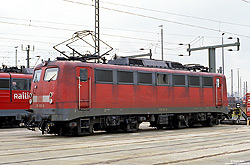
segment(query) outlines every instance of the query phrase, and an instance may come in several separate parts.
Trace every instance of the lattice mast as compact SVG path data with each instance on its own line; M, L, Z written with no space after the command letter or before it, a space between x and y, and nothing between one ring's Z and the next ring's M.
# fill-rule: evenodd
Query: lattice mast
M100 39L99 41L100 37L100 28L99 24L100 26L99 17L99 0L95 0L95 55L99 56L98 57L98 61L99 63L100 53Z

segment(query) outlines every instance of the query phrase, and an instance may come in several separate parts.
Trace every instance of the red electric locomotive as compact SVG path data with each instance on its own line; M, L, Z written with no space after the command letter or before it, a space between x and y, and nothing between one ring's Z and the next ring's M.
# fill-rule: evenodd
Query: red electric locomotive
M14 71L18 71L20 73L13 73L13 68L8 70L7 67L0 72L0 123L0 127L18 126L20 122L20 120L16 120L17 115L26 115L28 111L24 111L29 109L29 103L28 103L30 91L31 82L32 78L32 74L24 74L20 72L22 71L15 68ZM24 67L23 70L25 69Z
M169 62L145 59L119 58L104 64L70 61L67 59L59 58L55 61L47 61L39 65L35 68L33 80L31 87L31 97L29 101L31 105L31 110L34 116L32 117L35 121L40 122L39 126L43 133L46 132L51 134L68 135L80 135L92 133L96 130L117 131L121 130L126 131L135 131L139 128L139 124L143 122L150 122L150 126L159 128L168 127L190 127L198 123L207 126L218 124L220 119L227 113L227 100L226 81L225 76L221 74L170 69L168 65Z

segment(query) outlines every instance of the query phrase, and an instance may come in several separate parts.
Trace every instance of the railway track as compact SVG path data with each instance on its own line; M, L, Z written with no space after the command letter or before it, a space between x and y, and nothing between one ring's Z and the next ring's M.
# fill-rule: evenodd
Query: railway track
M144 162L151 164L173 164L197 162L217 157L229 156L239 153L250 153L250 129L245 126L234 126L230 127L226 126L217 126L219 127L172 130L145 130L134 133L127 133L111 134L101 133L93 136L77 137L38 136L35 133L32 137L32 132L29 134L24 133L26 131L19 131L25 135L23 136L16 131L9 134L11 136L17 133L17 142L14 138L3 140L4 137L1 136L0 141L1 146L0 155L0 164L46 164L48 163L59 164L67 162L71 164L140 164ZM243 141L236 141L232 144L232 139L243 139ZM9 136L5 131L5 139ZM223 163L230 163L229 159L228 161ZM247 160L243 160L243 162L247 162Z

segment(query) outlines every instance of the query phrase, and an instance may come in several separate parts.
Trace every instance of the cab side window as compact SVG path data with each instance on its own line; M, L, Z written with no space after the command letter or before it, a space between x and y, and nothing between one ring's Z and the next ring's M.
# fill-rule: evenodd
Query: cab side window
M9 89L10 87L10 80L8 79L0 79L0 89Z
M28 90L28 79L12 79L12 89L15 90Z

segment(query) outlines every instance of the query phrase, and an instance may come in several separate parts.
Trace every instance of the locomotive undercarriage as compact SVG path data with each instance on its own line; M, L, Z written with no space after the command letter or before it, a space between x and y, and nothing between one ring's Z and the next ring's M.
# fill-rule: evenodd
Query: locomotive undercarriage
M4 128L15 127L19 127L19 126L21 122L15 119L17 118L14 116L7 116L5 117L0 117L0 128Z
M205 126L209 126L218 125L221 118L222 120L223 115L219 113L190 113L186 114L174 114L140 115L136 115L130 116L126 115L122 116L103 116L89 117L79 118L69 121L50 121L48 117L39 122L38 126L42 133L54 134L62 136L75 136L86 135L94 133L94 131L119 132L134 132L138 130L141 123L144 122L150 122L150 127L154 127L158 129L170 128L180 128L193 127L197 125Z

